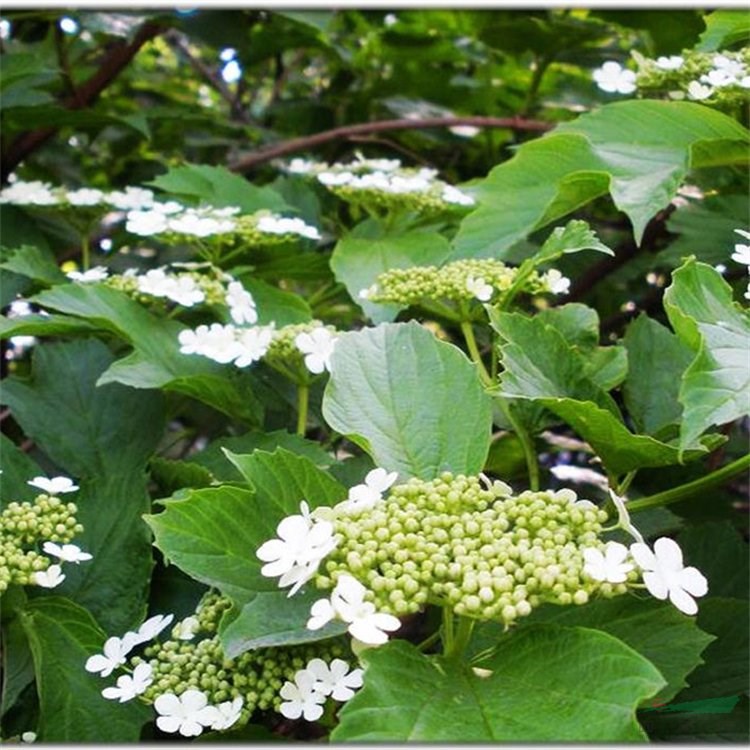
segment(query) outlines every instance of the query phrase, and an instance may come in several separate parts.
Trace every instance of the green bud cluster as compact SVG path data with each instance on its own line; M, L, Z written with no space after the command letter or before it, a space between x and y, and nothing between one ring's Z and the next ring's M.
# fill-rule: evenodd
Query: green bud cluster
M139 303L153 307L165 308L169 302L166 298L158 298L140 291L138 287L138 275L133 273L127 273L119 275L114 275L107 278L101 283L123 292ZM176 279L184 277L192 278L198 287L206 295L204 304L213 305L224 305L226 297L226 285L219 276L220 272L210 275L187 271L185 272L171 272L170 275Z
M665 97L676 100L690 99L688 88L692 81L700 82L701 76L709 74L715 67L714 58L718 55L745 66L745 75L740 78L750 75L750 46L736 51L702 52L694 50L684 50L680 55L683 59L682 65L673 69L665 69L657 64L656 60L647 58L635 51L632 54L638 65L636 83L641 94L650 97ZM700 101L704 104L723 110L732 110L746 105L750 97L750 89L735 83L712 87L712 94L707 98Z
M134 656L129 662L133 667L142 662L148 663L152 668L153 681L140 698L150 704L162 693L172 692L179 696L188 689L197 689L206 693L210 705L243 697L243 706L240 718L232 728L236 729L247 723L256 710L278 710L282 701L279 692L285 681L293 681L297 671L304 668L311 659L317 657L329 662L335 658L345 658L348 649L343 639L284 647L264 648L246 652L232 659L225 657L216 630L221 616L232 604L228 598L213 593L205 596L195 612L200 624L197 637L190 641L170 640L146 647L143 658ZM212 635L200 637L207 633Z
M70 543L75 536L84 530L82 525L78 523L75 516L78 507L73 503L64 503L60 498L41 493L33 503L25 502L11 502L0 514L0 593L4 592L10 584L27 585L33 583L34 572L47 570L51 560L36 549L42 542L51 541L60 544Z
M442 191L446 184L437 181L427 191L390 192L373 187L354 187L346 185L336 186L327 186L328 190L341 199L349 203L359 205L374 212L409 212L427 216L439 214L448 211L466 211L467 207L454 203L446 201L442 198ZM406 176L407 170L399 170Z
M379 611L401 616L419 611L428 603L451 606L457 614L510 623L544 602L584 604L595 593L610 596L626 592L626 584L597 583L584 572L583 547L605 548L600 536L607 514L598 508L576 505L576 495L571 490L526 492L514 497L506 484L497 481L485 488L477 477L444 473L431 482L414 478L391 489L388 497L372 508L357 515L337 514L333 520L338 543L315 582L319 588L332 589L341 574L351 574L368 588L368 597Z
M493 294L508 290L516 277L517 269L507 266L501 261L490 259L466 259L452 262L441 267L431 266L418 266L402 269L392 269L379 275L373 288L367 291L367 299L377 303L394 303L402 305L409 305L417 303L423 299L446 299L455 302L474 300L474 294L467 286L468 278L481 279L493 287ZM532 272L529 276L526 285L526 290L534 294L547 290L536 271Z

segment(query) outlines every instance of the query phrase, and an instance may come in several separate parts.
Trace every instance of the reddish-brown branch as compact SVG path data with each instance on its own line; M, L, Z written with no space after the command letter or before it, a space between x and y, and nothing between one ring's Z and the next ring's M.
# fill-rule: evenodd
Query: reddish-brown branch
M508 118L477 116L458 116L411 119L400 119L379 121L343 126L311 135L292 139L260 149L237 160L228 167L233 171L242 172L278 157L316 147L334 140L384 131L439 128L467 125L483 128L506 128L516 130L543 132L550 130L555 125L542 121L528 120L516 117Z
M75 110L84 108L93 104L101 94L130 62L143 45L159 34L165 27L154 23L145 23L130 42L122 40L114 43L107 51L97 71L86 81L77 88L74 94L61 101L60 105L66 109ZM18 136L3 155L0 172L3 183L9 174L30 154L38 148L57 132L57 128L49 127L26 132Z

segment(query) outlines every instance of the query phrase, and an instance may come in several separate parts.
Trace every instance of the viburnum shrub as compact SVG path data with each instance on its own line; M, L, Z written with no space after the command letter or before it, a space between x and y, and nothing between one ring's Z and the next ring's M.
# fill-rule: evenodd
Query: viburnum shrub
M2 739L10 742L265 741L576 742L743 740L747 731L747 418L749 410L747 173L750 60L739 11L676 11L669 35L659 14L612 11L319 11L308 13L201 9L188 11L9 13L1 19L4 141L0 265L3 353L0 524L0 603L2 607Z

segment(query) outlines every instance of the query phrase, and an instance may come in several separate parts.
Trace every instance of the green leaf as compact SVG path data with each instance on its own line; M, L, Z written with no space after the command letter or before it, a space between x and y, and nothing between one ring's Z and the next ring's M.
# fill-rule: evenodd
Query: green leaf
M198 464L182 460L171 460L159 457L153 457L149 464L152 479L158 483L163 493L174 492L184 487L201 488L210 486L214 479L213 475L207 470Z
M688 261L685 265L672 274L672 283L664 293L664 306L670 321L677 334L690 348L698 350L696 357L683 376L679 397L684 409L679 443L683 450L709 427L731 421L750 413L750 404L746 395L750 390L750 369L748 365L748 336L750 332L750 320L732 301L732 290L716 270L705 264Z
M623 393L625 404L637 428L653 436L666 427L681 423L682 407L678 400L681 378L693 358L692 352L671 332L655 320L641 314L626 330L624 341L630 366L628 375L623 387Z
M29 480L44 473L28 454L21 450L5 434L0 434L0 456L2 456L2 471L0 486L0 508L4 508L9 502L16 501L20 502L27 501L33 501L39 492L27 484Z
M0 338L8 338L21 335L36 336L47 336L84 334L99 330L99 326L84 319L79 319L58 315L43 315L31 314L16 318L8 318L0 315Z
M719 9L705 16L706 30L701 34L700 41L696 48L698 51L709 52L719 50L740 42L747 43L747 39L750 34L750 20L746 11L739 9Z
M742 600L716 597L700 602L697 621L700 628L716 637L703 654L704 664L698 667L688 678L690 686L679 694L677 701L690 701L725 696L736 695L746 691L748 683L748 665L750 661L749 641L750 637L750 611L747 598Z
M58 267L55 257L48 249L32 245L25 245L16 249L0 264L1 268L49 285L66 281L66 276Z
M510 247L533 231L608 193L618 208L626 213L632 222L636 241L640 242L646 223L672 199L690 168L745 162L747 158L747 131L732 118L695 103L640 100L609 104L559 126L551 133L522 145L512 159L494 168L476 190L481 206L463 220L454 242L456 257L504 257Z
M702 662L701 654L714 638L701 630L693 618L687 618L672 605L651 599L637 599L626 595L610 599L597 600L581 607L563 607L552 605L541 608L534 613L533 622L551 622L558 625L590 628L606 632L622 641L640 654L657 668L668 683L648 703L655 705L670 701L687 683L686 678Z
M14 705L16 701L24 690L34 679L34 666L31 651L19 617L14 616L3 622L2 637L3 647L0 657L2 668L2 685L0 685L0 717L4 716ZM7 597L3 604L7 608Z
M263 281L244 275L238 275L247 291L250 292L257 306L258 314L258 325L267 325L273 323L278 327L308 322L312 319L312 312L307 302L299 295L284 291Z
M333 354L331 375L323 400L323 416L331 427L356 442L370 454L377 465L400 473L403 478L414 476L430 479L446 469L458 473L475 474L481 471L489 449L491 422L491 400L482 387L473 364L454 346L437 340L431 333L416 323L384 325L340 336ZM456 420L456 407L460 404L461 420Z
M149 708L135 700L124 704L102 699L101 690L107 685L100 678L85 671L84 665L88 657L101 651L106 635L86 610L63 598L46 596L35 599L21 616L24 629L29 640L33 656L40 704L39 742L105 743L136 742L139 738L141 726L152 716Z
M339 240L331 258L331 267L338 281L345 285L350 296L364 311L367 316L376 323L391 322L402 308L395 304L377 304L360 298L358 293L374 284L378 275L391 269L428 265L441 266L450 254L450 247L446 239L439 234L412 231L398 236L387 235L372 239L359 238L349 235Z
M333 741L442 742L535 742L638 741L646 737L635 720L635 706L655 693L665 682L655 667L622 642L600 631L552 626L536 626L519 631L500 645L490 662L483 664L493 675L481 679L462 663L425 656L410 644L399 639L361 654L366 669L363 688L341 709L339 726L331 734Z
M586 250L594 250L614 257L614 253L610 248L603 244L591 229L587 222L579 220L572 220L563 227L556 227L544 243L541 249L533 258L535 265L550 262L559 258L564 254L572 254Z
M233 368L220 365L203 357L179 353L178 334L185 327L175 321L157 317L122 292L99 285L66 284L44 291L33 298L33 302L69 315L83 317L89 322L122 338L134 347L134 352L114 363L100 378L99 384L120 383L136 388L149 389L161 388L186 394L204 402L236 419L254 423L260 420L260 405L254 396L249 380Z
M320 630L307 630L306 625L313 603L324 596L322 592L309 589L288 597L286 591L266 591L257 593L248 603L244 604L235 619L224 618L220 624L219 633L224 652L228 658L233 658L248 650L305 643L319 640L344 633L347 627L345 623L333 621Z
M504 371L501 376L502 396L532 400L548 408L571 426L598 454L609 472L617 474L648 466L664 466L680 462L680 451L675 447L644 435L635 435L627 429L612 398L588 376L586 360L569 346L559 331L545 324L539 317L529 318L520 314L498 313L491 315L491 323L505 341L501 346ZM694 457L706 451L705 447L697 446L687 457Z
M187 164L169 168L166 173L145 184L155 187L179 198L188 198L217 207L234 206L241 208L243 213L251 213L263 209L274 211L282 211L289 208L279 194L271 188L255 186L244 178L223 167L193 164Z
M721 522L704 522L697 526L689 527L680 533L678 540L685 557L691 566L697 567L708 579L710 596L742 598L747 598L750 591L750 571L747 564L748 556L748 543L729 521Z
M85 529L75 542L95 557L93 561L66 569L66 579L58 590L90 610L104 627L115 630L129 627L142 616L152 564L150 541L140 515L149 509L144 465L161 438L164 424L163 404L159 394L138 392L115 384L96 388L97 377L113 360L105 345L95 340L36 346L32 362L32 377L28 382L12 376L4 381L3 399L26 434L65 472L74 477L81 488L73 498L78 508L77 517Z
M335 461L318 443L287 432L283 430L268 433L253 431L240 436L219 438L211 443L206 449L188 459L208 469L217 480L237 482L244 477L228 458L224 449L236 454L247 454L257 450L272 452L278 447L282 447L295 454L305 456L320 468L327 468Z
M225 455L233 463L256 494L256 501L269 511L272 507L279 520L289 514L298 513L301 500L306 500L311 509L321 505L332 506L346 497L347 490L327 473L318 467L307 457L297 455L279 446L273 453L257 450L249 455L239 455L225 449Z

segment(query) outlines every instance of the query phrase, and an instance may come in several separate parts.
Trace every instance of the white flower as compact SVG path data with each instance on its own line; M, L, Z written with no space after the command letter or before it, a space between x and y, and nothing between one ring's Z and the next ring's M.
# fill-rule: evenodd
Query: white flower
M86 672L99 673L101 677L106 677L110 675L112 671L124 663L127 656L136 644L134 633L128 632L121 638L113 636L106 640L103 647L103 653L94 655L88 658L85 665Z
M590 577L597 581L604 581L612 583L624 583L627 579L627 573L635 568L632 564L625 562L629 549L620 543L609 541L605 546L604 554L599 548L584 548L582 552L585 563L584 570Z
M347 185L355 179L355 175L351 172L345 171L343 172L323 172L319 174L317 178L320 183L328 187L333 187Z
M187 209L183 214L168 220L168 227L172 232L200 237L206 237L211 235L232 232L236 226L236 222L228 218L219 219L209 215L205 215L205 211L200 211L193 209Z
M295 345L304 356L304 364L312 374L319 374L327 370L330 371L330 358L333 352L336 341L335 335L325 327L318 327L309 332L300 333L295 338Z
M731 256L732 260L745 265L750 265L750 244L738 243L734 245L734 252ZM742 236L746 239L750 240L750 232L739 229L733 230Z
M348 631L354 638L368 645L380 645L388 641L387 631L396 631L402 623L394 616L389 614L376 612L374 604L364 600L367 589L352 576L342 574L339 578L329 600L317 600L311 608L311 616L307 623L307 629L317 630L334 619L339 619L349 624Z
M363 511L371 508L381 500L383 494L397 479L397 472L388 473L384 468L377 468L368 472L363 483L350 488L347 499L337 505L336 509L346 513Z
M181 345L180 351L185 354L199 354L222 364L231 362L244 353L236 338L236 329L231 325L224 326L218 323L214 323L210 326L200 325L195 331L187 330L179 332L178 339Z
M218 716L211 725L211 729L219 731L227 729L234 725L240 717L243 704L243 698L239 696L230 701L223 702L215 706Z
M687 90L688 96L691 100L699 101L707 99L711 97L713 93L713 89L711 87L702 85L699 81L691 81L688 86Z
M461 137L468 138L472 138L476 136L480 132L479 128L472 126L465 125L461 126L457 126L449 127L448 130L455 135Z
M175 625L172 631L172 638L179 640L184 640L188 641L193 639L200 627L199 620L194 616L189 616Z
M215 722L221 719L217 708L209 705L206 695L201 690L189 689L179 697L172 693L165 693L157 697L153 705L159 715L156 721L157 727L162 731L169 733L179 732L182 736L189 737L200 735L205 727L209 727Z
M63 476L55 477L48 479L42 476L38 476L26 483L32 486L41 489L50 495L57 495L76 491L80 488L73 483L71 479Z
M656 66L664 70L675 70L680 68L684 64L684 59L680 56L659 56L655 62Z
M668 537L661 537L654 542L653 552L646 544L638 543L632 544L630 548L631 555L643 572L643 580L649 592L658 599L663 600L667 598L683 613L694 616L699 609L693 598L705 595L708 591L707 580L695 567L683 567L682 552L678 544Z
M312 239L320 239L320 233L316 228L306 224L304 221L298 218L289 218L270 216L263 216L257 221L256 228L260 231L266 233L283 235L284 234L295 234Z
M317 681L315 689L326 696L330 695L336 701L348 701L354 694L354 690L361 687L363 683L363 669L355 669L350 672L348 663L341 659L334 659L329 665L319 658L314 658L307 664L306 669L313 674Z
M128 186L124 191L114 191L105 196L106 202L121 210L128 211L134 209L148 209L154 204L154 195L151 190L137 187Z
M18 181L1 190L0 193L0 202L24 205L53 205L58 204L59 200L48 183L44 183L40 181L32 181L28 182Z
M293 158L287 166L287 171L293 174L308 174L317 170L318 163L300 158Z
M744 76L736 82L741 87L746 89L750 88L750 75L746 76Z
M133 636L133 643L136 645L152 640L170 624L174 618L173 614L167 615L157 615L153 616L142 623L137 632L133 633L127 633L126 636Z
M201 290L193 276L185 275L170 278L170 283L165 290L165 296L171 300L185 307L190 307L205 301L205 293Z
M582 467L561 464L550 468L550 472L558 479L562 481L571 481L575 483L587 483L598 487L606 491L609 487L608 478L594 470Z
M101 190L88 188L81 188L76 190L66 192L67 201L72 205L77 206L89 206L96 205L102 202L104 198L104 194Z
M485 302L490 300L494 290L492 286L486 283L483 277L474 278L473 276L469 276L466 280L466 287L469 292L480 301Z
M225 299L225 303L230 309L230 314L234 322L238 324L256 324L258 317L255 303L251 294L237 281L231 281L228 285Z
M441 197L443 201L450 203L467 206L476 204L474 198L451 185L446 185L443 189Z
M142 694L153 681L152 672L152 667L146 663L140 663L135 668L132 675L125 674L117 678L116 687L110 687L106 688L101 691L104 698L112 700L117 699L122 703L130 700L140 694Z
M97 266L84 272L71 271L66 274L67 277L74 281L85 283L97 282L105 280L108 276L108 268L101 266Z
M634 92L637 88L635 83L636 75L634 72L624 68L618 63L614 61L608 61L603 64L601 68L595 69L592 74L594 80L599 88L606 92L612 93L629 94Z
M336 546L333 523L323 520L314 520L306 511L307 505L302 503L302 515L292 515L285 518L278 524L276 531L278 538L267 541L259 547L256 553L257 557L266 564L261 569L261 575L268 577L280 577L279 584L281 588L293 584L288 596L293 595L315 572L321 560L329 554Z
M314 721L320 718L323 713L322 705L327 697L316 689L317 681L315 675L304 669L295 673L294 682L287 681L282 687L279 694L284 700L280 707L281 714L290 719L297 719L302 715L306 721Z
M36 571L34 574L34 581L38 586L46 588L54 588L63 582L66 576L61 571L61 565L54 564L49 566L47 570L43 571Z
M377 284L374 284L369 287L361 289L358 293L357 298L365 300L370 299L373 295L377 294L378 289Z
M35 732L31 731L21 733L20 738L21 742L26 743L32 743L36 741L37 735Z
M541 281L545 283L549 291L554 294L567 294L570 287L570 280L562 275L560 271L556 269L551 269L543 275Z
M725 72L729 75L736 77L745 74L745 65L741 62L737 60L734 60L724 55L718 54L714 56L713 61L714 68Z
M248 328L240 331L237 336L238 351L240 352L234 362L237 367L245 367L262 358L267 352L272 340L273 334L273 328L269 326L267 327Z
M706 84L710 87L719 88L737 83L736 77L725 70L716 69L700 76L700 81Z
M150 209L153 212L160 213L164 215L170 215L182 212L186 209L183 205L175 201L169 201L165 202L157 202L152 205Z
M47 554L54 556L65 562L79 563L83 561L87 561L92 559L92 555L88 553L81 551L79 547L73 544L63 544L62 546L50 541L43 543L43 551Z

